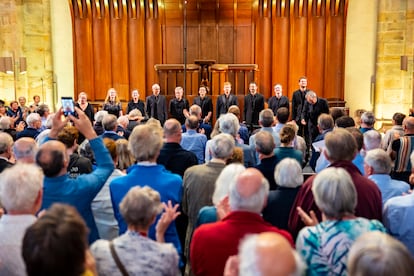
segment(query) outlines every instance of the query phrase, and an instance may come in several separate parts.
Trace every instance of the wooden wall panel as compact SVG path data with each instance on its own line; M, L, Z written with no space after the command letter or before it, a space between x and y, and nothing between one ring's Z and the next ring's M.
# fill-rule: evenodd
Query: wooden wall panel
M256 44L255 48L257 49L256 54L256 58L255 62L259 67L261 72L260 76L260 80L256 80L258 85L258 89L265 97L265 99L269 98L271 91L268 87L272 87L271 77L272 61L271 57L272 55L272 23L271 18L266 17L262 17L257 19L256 34Z
M165 42L166 40L165 47L165 63L170 64L174 64L183 63L183 38L182 34L183 30L180 26L166 26L165 29Z
M129 99L129 71L128 48L128 33L127 29L128 23L128 19L126 11L126 6L119 5L118 0L112 0L112 7L110 4L111 11L110 30L111 52L112 74L112 86L118 91L118 96L122 99ZM118 6L114 5L118 3Z
M199 40L200 42L200 56L199 54L200 59L213 59L219 62L218 55L218 42L219 42L217 30L215 26L200 26Z
M93 44L92 51L93 49L94 79L94 84L95 88L93 92L93 97L89 92L88 94L89 98L100 101L103 101L107 95L107 90L112 87L112 70L111 53L110 30L110 15L108 6L103 7L94 5L93 11L94 16L93 21Z
M230 64L234 63L234 34L233 27L231 26L222 26L219 28L218 35L218 58L217 62L219 63L226 64Z
M240 26L236 27L235 43L234 52L235 60L234 58L234 63L247 64L254 63L254 49L253 40L254 42L253 35L252 26Z
M272 51L272 77L270 89L273 97L273 86L278 83L282 85L283 89L286 91L282 92L287 96L288 88L288 72L287 68L289 68L289 17L276 17L273 23Z
M308 46L307 50L308 54L307 65L307 71L306 76L310 79L309 84L310 89L314 90L319 96L324 97L324 89L325 77L324 73L325 65L329 61L325 59L326 40L325 29L326 28L324 16L313 16L309 18Z
M194 63L194 60L199 59L207 59L209 58L205 57L204 58L200 56L200 30L198 26L188 26L187 29L187 63ZM208 48L211 47L211 42Z

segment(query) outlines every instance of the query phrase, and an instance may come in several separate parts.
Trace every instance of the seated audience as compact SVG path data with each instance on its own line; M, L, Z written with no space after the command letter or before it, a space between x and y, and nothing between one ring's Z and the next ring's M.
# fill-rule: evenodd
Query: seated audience
M191 114L185 121L186 132L182 134L180 146L184 149L194 153L197 157L199 165L204 163L205 155L204 157L207 140L206 134L198 133L197 130L199 126L199 121L197 117Z
M353 242L363 233L376 230L386 232L385 228L379 221L355 217L355 211L357 200L357 192L351 177L343 168L336 168L332 167L324 170L315 177L312 188L312 192L317 206L322 214L322 221L319 225L315 215L311 210L311 215L304 214L300 207L298 207L299 214L306 225L311 225L301 230L296 241L296 249L305 261L308 267L308 271L307 275L347 275L347 266L346 266L349 250Z
M281 143L279 147L275 148L274 152L277 159L276 165L278 163L285 158L292 158L296 160L302 167L302 163L303 157L301 151L294 148L293 145L296 134L294 126L290 124L287 124L281 129L280 134L280 139Z
M275 154L274 155L275 143L272 134L266 131L260 131L255 134L255 150L258 154L260 163L254 167L259 170L269 182L270 190L274 190L277 188L276 183L274 177L274 171L278 160Z
M387 153L382 149L378 149L380 148L368 151L364 159L364 165L365 175L377 185L381 192L383 205L389 199L396 196L400 196L408 192L410 188L409 184L403 181L395 180L390 177L391 167L392 169L392 163L391 159Z
M118 222L120 235L127 231L127 225L120 212L119 205L123 198L132 187L139 186L148 186L160 193L161 201L166 203L170 200L173 205L181 203L182 191L182 181L181 177L166 170L164 166L155 164L163 143L162 129L158 120L153 119L157 122L157 126L148 124L136 126L130 136L129 143L129 148L138 163L129 167L127 175L116 178L110 183L110 188L111 198L115 216ZM179 253L181 253L181 246L175 225L171 224L166 230L165 239L168 242L173 243ZM151 239L155 240L156 236L155 225L152 225L149 230L148 235ZM156 222L160 219L158 216Z
M26 275L26 271L21 252L23 237L27 227L36 221L35 215L39 210L41 205L42 199L43 173L38 167L32 164L18 164L6 170L1 174L0 189L0 200L7 213L1 216L0 223L0 275L7 275L14 276Z
M238 118L239 122L239 126L238 137L236 138L240 138L243 142L245 144L249 144L249 131L245 123L240 122L240 110L238 106L236 105L231 105L228 109L228 113L232 113L233 114Z
M363 133L363 134L369 130L373 130L374 129L374 125L376 121L376 119L374 113L370 111L367 111L363 113L362 112L361 119L360 123L361 122L359 130Z
M317 123L317 127L319 131L319 135L314 139L313 143L323 141L325 137L326 134L333 130L334 126L334 120L332 116L328 114L322 113L318 118ZM311 147L312 153L309 162L310 167L315 171L316 163L321 154L321 149L316 149L312 143Z
M335 125L336 127L345 128L352 127L356 127L356 125L354 119L351 117L346 115L341 117L340 117L335 121Z
M339 168L343 168L350 174L356 189L358 197L355 211L355 215L359 217L364 217L368 219L373 219L382 220L382 207L381 192L374 182L361 175L357 167L352 162L357 152L357 144L353 135L347 130L338 127L326 135L325 140L325 149L323 153L330 163L330 167ZM312 192L313 183L315 176L312 176L305 181L298 193L289 218L289 226L290 232L295 237L304 224L297 212L296 207L300 206L305 212L315 211L319 221L321 218L321 214L316 206Z
M290 113L289 114L289 109L286 107L280 107L275 114L276 122L275 126L273 128L276 133L279 133L281 129L288 121Z
M126 175L120 170L115 167L110 177L109 176L104 185L99 192L95 197L92 202L91 206L98 232L101 239L111 240L118 237L119 229L118 224L114 216L111 198L110 196L109 185L111 181L117 177ZM103 139L105 146L108 150L112 158L114 166L118 163L118 157L116 149L116 144L114 140L107 138Z
M382 139L381 135L378 131L374 130L368 130L370 131L366 131L363 135L363 145L364 143L363 150L363 156L365 156L366 152L371 151L369 150L377 149L381 147L381 143Z
M291 158L284 158L275 168L273 176L275 181L278 186L276 190L270 192L267 200L267 204L262 213L264 220L281 229L288 231L288 222L293 203L299 190L304 178L302 172L302 168L296 160Z
M156 236L160 242L153 241L148 236L148 232L150 227L154 222L157 216L163 209L159 193L147 186L143 187L136 186L131 188L122 200L119 207L122 215L128 227L125 233L111 241L103 240L96 241L91 247L91 251L95 258L98 275L117 275L121 273L124 275L157 275L174 276L178 275L178 262L179 258L177 252L172 244L163 244L164 234L167 227L177 214L175 211L178 206L177 204L174 209L171 205L169 210L163 214L163 218L158 221ZM117 256L119 263L114 260L114 256Z
M391 275L405 276L409 276L413 275L414 267L413 259L405 246L388 235L377 231L376 231L363 234L357 239L350 249L348 261L348 275L353 276Z
M88 229L85 223L75 208L68 205L55 203L32 225L27 230L23 239L22 250L22 254L26 267L27 276L48 275L76 276L87 275L97 275L95 265L95 261L89 250L87 241Z
M260 214L265 204L269 190L268 182L258 170L253 168L248 168L243 172L230 184L229 197L230 213L220 221L202 225L195 230L191 244L190 255L190 259L192 271L195 275L222 275L224 270L225 264L229 256L236 255L239 242L248 234L252 233L273 232L280 233L293 247L293 240L288 232L284 231L272 226L264 221Z
M62 120L63 113L61 108L56 114L53 121L53 125L48 139L56 139L59 133L67 124L70 119L87 140L88 139L97 161L97 167L92 173L80 175L75 179L69 177L67 170L69 158L66 151L64 144L59 141L52 140L48 141L41 145L36 156L36 162L43 170L45 177L44 181L42 209L46 209L56 202L69 204L77 208L78 211L85 221L89 229L89 242L91 243L100 237L93 217L91 206L92 201L98 193L114 169L113 161L101 138L97 136L92 127L88 118L80 109L75 107L79 119L71 115Z

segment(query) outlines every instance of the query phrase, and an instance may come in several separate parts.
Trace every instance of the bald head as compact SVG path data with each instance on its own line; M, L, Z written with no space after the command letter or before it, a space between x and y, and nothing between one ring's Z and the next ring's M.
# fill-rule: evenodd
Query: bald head
M245 211L257 213L261 213L268 196L269 188L269 184L260 171L256 169L252 168L248 168L238 176L235 180L235 182L230 184L230 191L229 195L230 205L232 211Z
M414 134L414 117L410 117L412 116L405 118L403 122L403 127L406 134Z
M165 142L174 143L179 143L181 142L181 138L182 132L181 125L179 121L175 119L168 119L164 124L163 128L164 132Z
M22 137L15 142L13 146L13 151L16 161L27 163L35 163L35 159L38 148L36 141L33 138L29 137Z
M52 140L42 144L38 151L36 155L36 162L42 169L46 177L54 177L66 174L67 170L68 163L68 159L65 146L61 141Z
M298 268L296 261L295 253L288 241L282 235L272 232L267 232L249 236L241 243L239 250L240 262L239 268L240 276L255 275L273 275L271 276L293 275L297 272Z

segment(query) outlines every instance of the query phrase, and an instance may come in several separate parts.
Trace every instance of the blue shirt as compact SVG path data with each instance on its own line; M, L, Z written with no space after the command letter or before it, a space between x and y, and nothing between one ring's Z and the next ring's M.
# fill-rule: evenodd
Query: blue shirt
M54 203L65 203L74 206L85 221L90 231L89 236L89 243L93 242L99 238L97 227L93 215L91 207L91 203L102 187L114 169L113 161L107 148L104 146L102 138L98 137L89 141L92 151L94 152L97 164L97 168L90 174L83 174L75 178L70 178L68 174L55 177L44 177L43 198L41 210L48 208Z
M408 192L409 188L410 190L410 186L407 182L392 179L390 175L384 174L374 174L367 177L372 180L379 188L381 192L383 206L387 200L391 198L396 196L400 196L404 193Z
M117 219L119 226L119 234L125 233L127 229L127 225L120 214L119 205L123 198L132 187L139 186L143 187L147 186L155 190L160 193L161 201L167 203L170 199L173 206L181 203L183 189L182 186L182 178L178 174L174 174L166 170L163 165L146 165L138 164L130 167L129 168L126 176L115 178L110 184L110 189L112 204L114 211L115 218ZM171 223L165 233L165 241L168 242L173 243L179 253L181 253L181 246L177 231L174 223ZM150 228L148 235L151 239L155 240L155 226L160 216L158 216L155 222Z
M330 164L330 162L328 161L323 153L321 153L320 156L317 161L315 169L315 172L318 173L329 166ZM360 153L358 153L352 161L352 162L358 169L363 176L364 174L364 159Z
M409 250L414 257L414 194L409 194L409 195L393 197L386 202L383 209L383 220L384 224L388 231L390 235L402 242Z
M182 137L180 145L183 148L194 153L197 157L198 161L198 164L203 164L205 156L204 157L207 140L207 139L206 135L199 133L196 132L196 130L190 129L186 131L188 132L182 133Z

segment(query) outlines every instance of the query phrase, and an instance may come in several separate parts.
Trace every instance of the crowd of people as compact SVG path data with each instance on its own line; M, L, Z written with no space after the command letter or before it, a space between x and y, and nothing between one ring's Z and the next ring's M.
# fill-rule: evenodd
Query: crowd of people
M53 114L37 95L28 108L24 96L8 104L0 103L0 275L296 275L414 275L414 196L411 192L414 180L414 118L399 112L394 114L391 128L385 134L376 130L374 112L362 111L354 119L338 108L329 108L327 101L308 88L306 77L301 77L291 99L283 95L282 85L274 84L274 95L267 100L259 93L257 83L250 83L242 111L228 81L223 86L223 94L216 98L215 109L207 86L199 87L199 95L190 106L182 87L175 87L175 97L168 103L158 84L152 85L152 95L141 101L139 90L131 91L131 99L124 109L115 88L110 88L101 110L95 112L84 91L79 94L74 113L67 114L60 108Z

